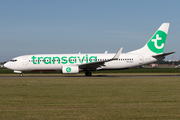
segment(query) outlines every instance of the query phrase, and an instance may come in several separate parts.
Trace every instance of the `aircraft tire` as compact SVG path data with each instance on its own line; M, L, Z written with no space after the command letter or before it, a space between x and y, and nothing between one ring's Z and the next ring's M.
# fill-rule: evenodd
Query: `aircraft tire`
M92 76L92 73L88 71L84 74L87 76Z
M23 73L22 74L21 72L20 77L23 77Z

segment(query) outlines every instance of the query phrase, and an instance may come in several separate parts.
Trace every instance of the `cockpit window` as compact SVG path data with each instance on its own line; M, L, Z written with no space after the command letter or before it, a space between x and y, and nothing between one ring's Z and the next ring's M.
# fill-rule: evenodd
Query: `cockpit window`
M18 60L16 59L14 59L9 61L13 62L16 62Z

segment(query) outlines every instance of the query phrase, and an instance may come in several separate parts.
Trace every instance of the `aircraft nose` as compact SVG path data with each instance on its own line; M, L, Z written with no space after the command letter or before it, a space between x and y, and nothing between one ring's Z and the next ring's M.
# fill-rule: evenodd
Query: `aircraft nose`
M6 68L9 68L10 66L10 62L9 64L8 62L4 64L5 69Z
M5 67L7 68L7 63L6 63L2 66Z

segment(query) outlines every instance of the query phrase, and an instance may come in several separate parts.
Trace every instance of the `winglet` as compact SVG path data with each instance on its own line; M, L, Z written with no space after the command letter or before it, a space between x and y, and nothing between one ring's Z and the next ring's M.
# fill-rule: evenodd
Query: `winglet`
M112 59L113 60L118 60L123 48L122 46L120 49Z

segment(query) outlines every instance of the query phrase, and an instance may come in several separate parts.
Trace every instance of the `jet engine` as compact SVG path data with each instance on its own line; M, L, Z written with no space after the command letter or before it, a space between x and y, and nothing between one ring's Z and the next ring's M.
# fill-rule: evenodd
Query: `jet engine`
M62 69L62 73L65 74L72 74L79 73L79 67L77 66L63 66Z

